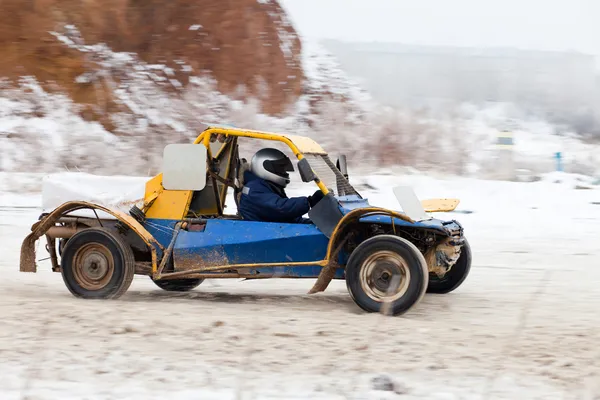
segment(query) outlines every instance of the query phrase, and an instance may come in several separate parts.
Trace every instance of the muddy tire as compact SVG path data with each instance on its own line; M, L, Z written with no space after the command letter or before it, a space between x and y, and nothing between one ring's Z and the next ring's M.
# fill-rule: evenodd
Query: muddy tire
M368 312L382 312L393 315L399 315L406 312L420 301L425 293L428 285L428 270L426 262L421 252L410 242L400 237L389 235L378 235L363 242L352 252L346 267L346 282L349 293L357 305Z
M185 292L190 291L194 289L200 285L205 279L174 279L172 280L161 280L153 281L158 287L166 291L181 292Z
M102 299L117 298L124 294L130 286L135 272L135 263L133 254L129 245L117 234L102 228L89 228L78 232L69 239L62 252L61 263L61 273L66 286L74 296L89 299Z
M450 270L442 279L433 274L430 275L427 291L429 293L445 294L451 292L460 286L464 282L470 271L472 259L472 255L470 246L467 240L465 238L465 242L461 250L461 254L455 265Z

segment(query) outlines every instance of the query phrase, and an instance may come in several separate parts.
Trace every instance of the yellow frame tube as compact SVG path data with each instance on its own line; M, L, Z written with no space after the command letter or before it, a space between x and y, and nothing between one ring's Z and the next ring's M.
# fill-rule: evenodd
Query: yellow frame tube
M201 267L199 268L183 271L172 272L164 274L157 275L155 279L168 278L174 277L209 272L221 272L219 271L235 268L263 268L283 266L319 266L323 267L327 264L328 260L319 260L321 261L307 262L292 262L270 263L257 263L237 264L233 264L214 266Z
M283 136L267 133L219 128L209 128L204 131L194 140L193 144L198 144L202 143L207 148L210 157L210 136L213 134L221 134L227 136L247 137L252 138L282 142L286 144L292 151L298 160L302 160L304 156L293 142L289 139ZM330 192L320 179L315 182L324 195L326 195Z
M225 148L226 150L226 146L229 145L228 161L225 174L225 179L229 179L229 175L231 174L232 158L235 152L235 147L238 143L225 143L222 150L219 151L216 155L217 158ZM222 191L220 194L220 201L223 206L223 213L227 194L228 187L225 184ZM238 139L233 139L236 140Z

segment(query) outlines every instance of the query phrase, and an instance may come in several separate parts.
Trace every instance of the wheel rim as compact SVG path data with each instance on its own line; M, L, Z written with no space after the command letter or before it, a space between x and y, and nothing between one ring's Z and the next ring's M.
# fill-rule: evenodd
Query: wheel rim
M73 272L76 282L83 288L87 290L99 290L106 286L112 277L114 272L114 261L111 253L108 248L103 245L96 243L90 243L82 246L75 254L73 262Z
M402 297L408 289L410 278L410 272L407 261L397 253L390 251L379 251L372 254L364 261L360 274L360 281L363 291L372 299L378 302L387 301L394 301Z

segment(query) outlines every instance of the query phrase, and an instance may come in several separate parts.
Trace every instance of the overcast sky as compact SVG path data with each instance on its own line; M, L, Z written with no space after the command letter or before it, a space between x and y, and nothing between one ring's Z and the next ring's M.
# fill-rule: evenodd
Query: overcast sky
M291 16L298 31L306 37L342 39L356 41L388 41L409 44L471 46L496 46L546 50L573 50L600 56L600 0L383 0L279 0Z

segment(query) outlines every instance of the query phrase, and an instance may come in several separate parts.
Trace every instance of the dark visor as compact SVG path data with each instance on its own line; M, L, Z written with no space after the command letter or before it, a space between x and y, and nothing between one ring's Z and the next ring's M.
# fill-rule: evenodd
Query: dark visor
M286 157L281 159L275 160L266 160L264 163L265 168L269 171L275 173L281 173L287 171L294 171L293 165L290 160Z

